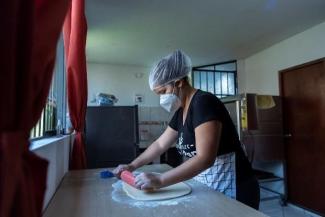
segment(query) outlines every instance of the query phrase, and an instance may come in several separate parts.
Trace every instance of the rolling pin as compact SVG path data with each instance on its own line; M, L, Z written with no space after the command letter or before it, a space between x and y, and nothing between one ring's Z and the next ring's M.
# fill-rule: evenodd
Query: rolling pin
M130 172L126 170L122 172L120 177L121 177L122 180L128 184L134 187L136 187L135 183L135 179L134 175Z

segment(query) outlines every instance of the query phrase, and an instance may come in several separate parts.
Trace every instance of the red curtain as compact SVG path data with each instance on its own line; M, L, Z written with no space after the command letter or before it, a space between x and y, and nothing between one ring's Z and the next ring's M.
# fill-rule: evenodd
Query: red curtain
M88 93L87 84L86 58L85 53L87 30L87 25L84 10L84 0L72 0L72 3L65 20L63 29L65 49L67 76L67 87L69 111L71 121L76 133L76 137L74 141L71 158L70 169L86 169L86 164L85 148L84 135L85 119L87 103L87 97Z
M36 0L32 1L24 0L1 1L0 14L1 26L2 30L0 36L0 115L0 217L32 217L41 216L46 183L47 170L48 162L29 151L29 133L38 120L45 105L49 90L55 60L56 46L70 0Z

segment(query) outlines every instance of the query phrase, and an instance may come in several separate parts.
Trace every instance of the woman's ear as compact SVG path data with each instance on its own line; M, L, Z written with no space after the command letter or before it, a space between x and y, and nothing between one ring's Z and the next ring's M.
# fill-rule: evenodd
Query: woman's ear
M179 80L175 81L175 87L180 88L184 86L184 82L182 78L181 80Z

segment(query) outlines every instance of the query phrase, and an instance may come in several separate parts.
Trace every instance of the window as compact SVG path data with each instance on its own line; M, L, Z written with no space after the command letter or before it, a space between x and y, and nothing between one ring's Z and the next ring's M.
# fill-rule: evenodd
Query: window
M236 61L230 61L228 62L220 63L208 65L204 66L194 67L192 71L192 81L194 87L201 90L210 92L220 98L231 96L237 94L237 66Z
M32 139L40 138L48 136L56 135L56 127L60 121L61 126L65 126L66 118L66 110L67 112L66 103L66 84L64 58L64 51L63 40L61 36L57 46L56 64L54 68L53 77L46 105L42 112L42 114L39 120L33 129L31 130L30 137Z

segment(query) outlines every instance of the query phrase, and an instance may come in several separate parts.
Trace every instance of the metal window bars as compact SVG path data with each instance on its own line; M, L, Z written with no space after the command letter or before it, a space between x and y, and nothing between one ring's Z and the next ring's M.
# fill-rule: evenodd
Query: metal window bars
M228 96L232 96L237 94L237 65L236 61L229 61L225 62L207 65L202 66L194 67L192 71L192 85L196 88L213 93L215 95L220 98L223 98Z

